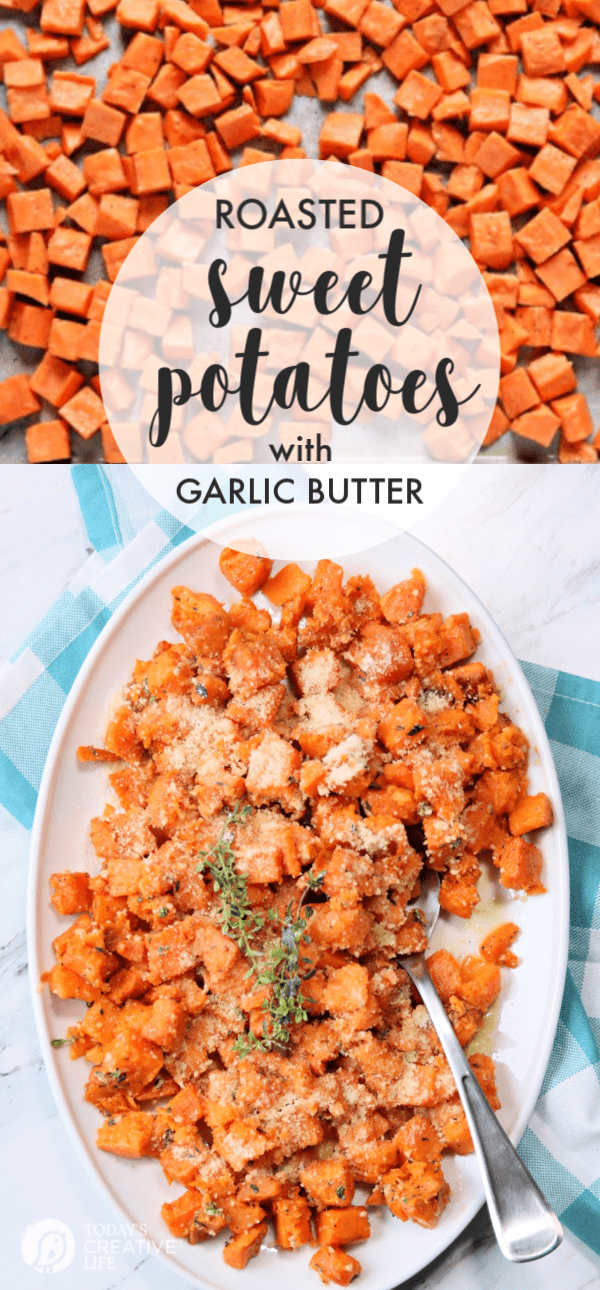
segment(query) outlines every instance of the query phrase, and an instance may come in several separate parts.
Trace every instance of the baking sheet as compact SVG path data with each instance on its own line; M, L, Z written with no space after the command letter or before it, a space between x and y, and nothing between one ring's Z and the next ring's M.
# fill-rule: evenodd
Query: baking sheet
M331 111L363 112L364 90L376 93L393 108L393 98L399 84L384 68L366 82L349 103L322 103L318 100L296 95L285 119L303 130L302 144L309 156L318 157L318 140L323 119ZM49 75L54 70L71 70L96 77L99 89L104 85L108 66L119 59L128 42L113 13L101 20L111 41L111 46L78 68L71 57L46 63ZM557 462L558 435L549 450L509 432L489 449L481 450L475 460L477 464L504 462ZM6 332L0 332L0 380L21 372L33 373L45 352L16 344L9 340ZM595 429L600 425L600 363L598 358L589 359L570 355L577 376L579 391L586 395ZM0 465L27 462L24 430L35 418L30 417L0 428ZM99 432L87 441L71 430L72 462L103 462L102 446ZM12 13L9 19L0 19L0 30L12 27L25 43L26 28L39 26L39 8L27 15ZM94 281L105 273L99 247L94 246L84 280ZM73 159L78 163L87 150L97 152L99 145L90 144L77 151ZM45 404L39 419L50 420L55 416L55 411ZM429 167L447 175L453 167L445 162ZM523 349L520 354L525 363L534 357L537 351ZM600 70L595 66L582 69L582 75L589 71L600 81ZM0 220L6 232L6 212L2 205ZM1 105L6 109L5 89L0 85ZM238 163L242 149L232 152L234 163ZM600 119L600 106L594 102L593 114ZM95 365L84 364L91 376L97 369ZM321 12L322 25L329 26L327 16ZM255 141L267 151L268 141ZM274 145L272 152L266 151L268 157L278 155ZM33 186L44 186L42 176ZM425 68L422 74L431 75L431 68ZM338 30L348 30L341 24L336 24Z

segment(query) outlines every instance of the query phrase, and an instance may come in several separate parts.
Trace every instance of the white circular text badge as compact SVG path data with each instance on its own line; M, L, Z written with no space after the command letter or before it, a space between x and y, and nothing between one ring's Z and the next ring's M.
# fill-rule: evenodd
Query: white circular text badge
M497 395L500 355L495 311L482 275L466 247L435 210L391 180L335 161L283 160L239 168L185 194L156 219L132 247L112 287L101 326L100 381L109 423L121 453L150 493L179 520L224 544L266 547L271 558L313 557L361 550L411 526L445 497L477 454L488 428Z

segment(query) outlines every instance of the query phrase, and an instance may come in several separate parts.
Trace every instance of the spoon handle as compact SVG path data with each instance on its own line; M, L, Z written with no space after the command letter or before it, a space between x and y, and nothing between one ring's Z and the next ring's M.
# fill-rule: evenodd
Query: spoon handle
M462 1102L481 1170L489 1213L498 1243L504 1256L514 1262L524 1262L543 1257L558 1246L563 1236L562 1228L556 1216L527 1170L491 1108L468 1062L427 970L423 956L415 955L400 961L418 989L441 1043L456 1083Z

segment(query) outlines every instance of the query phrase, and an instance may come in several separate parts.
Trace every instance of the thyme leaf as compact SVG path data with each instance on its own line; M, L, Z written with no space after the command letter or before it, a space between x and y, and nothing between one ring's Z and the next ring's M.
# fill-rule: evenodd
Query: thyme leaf
M252 1030L238 1036L234 1048L241 1058L256 1050L266 1051L287 1046L290 1038L290 1026L308 1020L301 994L300 955L301 944L309 942L305 927L313 912L311 906L303 907L307 894L319 888L326 873L308 873L306 887L294 914L290 903L282 920L274 909L269 909L266 916L252 907L248 894L246 876L236 871L236 856L233 848L234 834L232 826L243 823L253 808L239 804L227 815L218 839L210 849L199 852L200 862L195 872L208 871L213 878L213 890L219 897L219 918L224 932L233 939L250 963L246 978L254 976L257 985L268 987L268 995L261 1005L266 1014L259 1035ZM279 923L279 935L267 942L261 949L256 940L268 921L273 931ZM311 964L305 955L301 961Z

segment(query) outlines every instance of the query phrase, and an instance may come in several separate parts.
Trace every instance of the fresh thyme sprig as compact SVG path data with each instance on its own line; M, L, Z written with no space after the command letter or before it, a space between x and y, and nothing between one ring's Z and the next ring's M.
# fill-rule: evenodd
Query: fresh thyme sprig
M265 915L254 910L248 897L246 876L235 871L236 857L233 847L234 836L233 826L244 823L252 810L251 806L238 804L227 816L218 838L210 849L198 852L201 860L195 872L209 871L213 880L213 890L220 895L219 916L224 932L235 941L250 964L247 977L255 976L256 985L268 987L269 993L262 1005L265 1015L261 1034L257 1035L251 1030L237 1038L235 1049L242 1058L253 1050L267 1051L277 1047L285 1047L289 1041L291 1024L307 1021L308 1015L305 1009L300 988L310 972L301 973L300 962L310 965L311 959L301 954L301 946L309 941L306 931L307 923L314 910L303 905L309 893L320 888L325 872L307 874L307 884L294 914L290 903L282 921L272 908L267 912L271 924L280 923L280 935L269 942L261 953L256 944L256 936L265 926Z
M213 878L213 890L221 896L219 914L224 932L235 940L244 954L249 958L253 957L251 942L256 934L264 925L264 917L253 910L248 897L246 876L237 873L235 867L235 853L232 846L234 838L233 825L244 823L252 809L249 805L243 806L239 803L228 814L218 839L209 850L199 852L202 862L196 869L196 873L207 869Z
M290 1038L290 1027L308 1020L301 989L302 982L313 973L301 971L301 962L310 966L311 960L301 953L301 945L309 943L307 923L313 912L312 907L302 908L309 892L318 889L325 877L324 873L307 875L308 882L293 917L292 906L288 905L279 936L267 945L261 962L254 961L257 984L269 987L269 993L261 1006L266 1014L263 1021L262 1032L258 1037L252 1030L236 1039L235 1049L242 1058L255 1048L264 1051L287 1046ZM276 912L270 909L269 918L274 923L279 921Z
M269 993L262 1005L265 1015L261 1034L257 1036L252 1030L238 1037L235 1047L240 1056L245 1056L254 1049L265 1051L284 1046L289 1042L291 1024L307 1021L308 1014L305 1009L300 988L310 972L301 972L300 962L310 965L311 960L301 954L301 946L309 941L306 931L307 923L313 911L303 905L309 893L319 888L325 876L324 872L307 874L307 884L294 914L290 903L282 921L272 908L267 912L271 924L280 923L280 935L271 940L262 951L257 947L256 938L265 926L265 916L253 909L248 896L246 876L235 871L236 858L233 846L235 825L244 823L252 810L251 806L238 804L227 816L218 838L210 849L198 852L201 860L195 872L209 871L213 880L213 890L220 895L219 916L224 932L236 942L249 963L248 978L254 976L257 985L268 987Z

